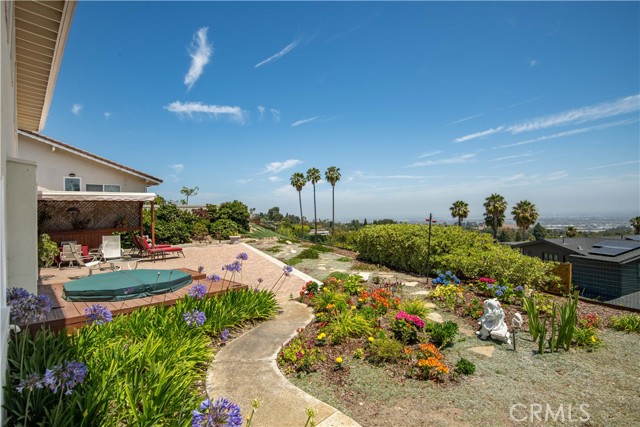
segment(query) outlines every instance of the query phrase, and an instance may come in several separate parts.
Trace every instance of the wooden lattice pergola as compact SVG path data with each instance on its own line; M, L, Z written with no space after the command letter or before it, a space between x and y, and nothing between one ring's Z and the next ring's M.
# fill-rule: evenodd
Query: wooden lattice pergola
M151 202L151 238L155 243L153 193L104 193L76 192L40 192L38 203L38 217L39 231L49 234L52 240L58 243L65 241L74 241L92 248L98 247L102 242L102 236L111 235L115 232L125 232L138 231L143 235L143 209L146 202Z

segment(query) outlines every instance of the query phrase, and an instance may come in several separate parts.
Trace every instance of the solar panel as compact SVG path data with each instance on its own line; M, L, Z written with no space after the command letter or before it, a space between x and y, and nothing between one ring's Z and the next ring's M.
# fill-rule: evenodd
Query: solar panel
M639 235L628 236L624 237L626 238L626 240L636 241L640 241L640 233Z
M617 256L626 252L630 251L632 249L624 248L618 248L603 247L599 248L595 248L588 253L591 254L598 255L613 256Z
M606 240L593 244L593 247L597 247L616 248L630 250L640 248L640 241L628 240Z

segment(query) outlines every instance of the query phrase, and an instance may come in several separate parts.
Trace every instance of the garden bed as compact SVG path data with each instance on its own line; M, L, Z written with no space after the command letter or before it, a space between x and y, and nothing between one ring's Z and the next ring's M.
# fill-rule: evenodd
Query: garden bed
M431 380L416 374L416 358L401 357L394 363L373 363L367 359L369 340L366 336L347 339L335 344L328 342L316 347L324 359L316 361L308 372L295 372L285 363L284 371L295 385L344 412L364 426L474 426L524 424L539 425L563 424L559 415L567 422L582 425L640 426L640 396L637 391L637 374L640 370L640 361L636 354L640 344L640 335L628 334L603 327L597 333L603 345L593 351L574 346L568 351L538 354L538 347L528 332L527 319L516 297L511 304L503 304L509 326L516 311L523 313L524 327L516 336L516 349L509 345L478 339L473 333L478 327L477 321L465 314L465 306L475 298L482 299L483 294L465 287L461 299L452 311L441 306L437 308L444 320L454 321L461 329L452 346L440 349L450 373ZM582 301L578 305L578 316L597 315L603 326L624 311ZM300 335L309 342L317 344L325 326L321 321L309 325ZM466 376L454 373L456 363L462 357L476 364L475 374ZM383 329L374 331L375 339L394 322L392 316L383 316L378 323ZM434 291L435 285L421 282L412 291ZM559 296L547 296L544 303L560 305L565 299ZM542 414L533 414L537 406L541 404ZM359 358L358 349L364 349L365 358ZM411 347L415 352L419 343L403 347ZM429 334L423 334L422 340L430 339ZM544 411L551 411L555 419Z

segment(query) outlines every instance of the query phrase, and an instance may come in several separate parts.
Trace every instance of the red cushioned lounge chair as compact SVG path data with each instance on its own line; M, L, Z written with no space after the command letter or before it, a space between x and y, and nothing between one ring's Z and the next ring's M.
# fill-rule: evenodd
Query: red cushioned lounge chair
M174 252L180 254L185 257L182 247L175 247L170 245L152 246L148 243L146 239L142 237L139 237L136 239L141 246L143 255L149 255L151 258L155 258L159 255L165 257L167 253Z

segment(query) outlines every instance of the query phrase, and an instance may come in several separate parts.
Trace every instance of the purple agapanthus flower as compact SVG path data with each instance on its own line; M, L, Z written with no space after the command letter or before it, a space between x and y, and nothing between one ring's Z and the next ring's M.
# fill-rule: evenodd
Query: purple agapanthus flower
M112 313L104 306L100 304L95 304L85 309L85 315L88 319L87 324L103 325L112 321Z
M520 292L524 290L523 286L520 285L515 288L514 289L515 291Z
M43 385L52 390L53 393L57 393L58 390L64 391L66 395L72 394L74 388L83 382L85 378L87 370L86 366L80 362L71 361L66 363L66 365L56 365L51 369L46 370L42 381Z
M212 274L207 276L206 279L213 282L216 282L220 281L220 276L216 274Z
M239 260L244 261L248 260L248 254L243 252L236 256L236 260Z
M230 333L228 329L224 329L221 333L220 338L223 342L227 341L230 335Z
M42 382L42 378L37 373L31 373L33 374L28 374L25 378L21 380L19 384L16 389L20 394L25 389L31 392L35 389L41 389L45 386Z
M206 295L207 289L205 285L203 284L197 284L195 285L189 289L188 293L190 297L194 298L201 299Z
M199 410L192 411L192 427L241 427L243 422L240 407L224 397L219 397L213 404L209 399L205 399L200 406Z
M284 276L289 276L293 270L292 266L286 265L282 268Z
M495 291L495 295L498 296L498 297L503 295L503 291L502 291L499 289Z
M197 327L201 326L205 323L206 319L205 315L202 311L196 310L192 310L185 313L184 312L183 317L188 326L192 326Z
M16 324L28 324L34 321L42 321L46 319L46 313L51 311L51 302L48 296L44 295L34 295L22 288L14 288L7 289L6 300L10 310L10 321Z
M232 263L223 266L222 268L223 272L225 270L232 273L236 272L240 272L242 268L242 263L238 260L237 260Z

